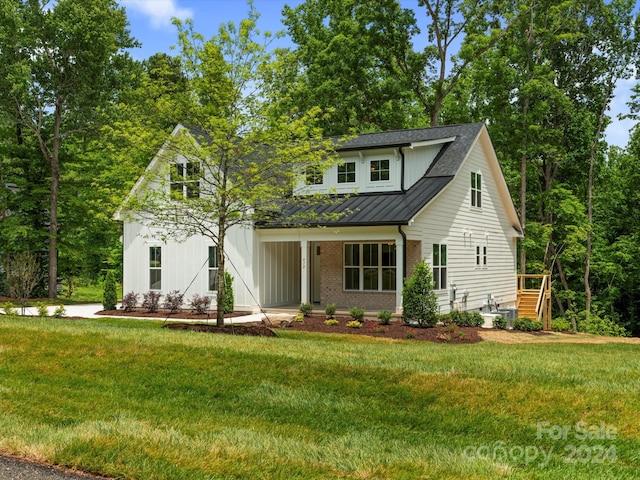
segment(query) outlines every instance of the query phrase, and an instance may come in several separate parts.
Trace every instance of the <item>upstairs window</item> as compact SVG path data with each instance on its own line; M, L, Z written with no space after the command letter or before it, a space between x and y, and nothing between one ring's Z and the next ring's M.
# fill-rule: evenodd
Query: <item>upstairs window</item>
M390 162L387 158L386 160L372 160L370 163L370 179L372 182L381 181L388 181L390 178Z
M150 280L149 285L150 290L161 290L161 268L162 264L161 251L161 247L157 246L153 246L149 248L149 276Z
M199 197L200 191L200 165L197 163L174 163L171 173L171 185L170 185L172 196L175 198L195 198Z
M477 245L476 248L476 267L486 267L487 265L487 246L483 246Z
M356 180L356 162L346 162L343 164L338 166L338 175L337 179L338 183L354 183Z
M208 246L208 291L218 291L218 246Z
M434 289L438 290L447 289L447 246L443 244L433 244L433 271Z
M321 168L317 166L311 166L307 167L305 172L306 178L305 180L307 185L319 185L323 184L323 173Z
M482 208L482 180L481 173L471 172L471 206L473 207Z

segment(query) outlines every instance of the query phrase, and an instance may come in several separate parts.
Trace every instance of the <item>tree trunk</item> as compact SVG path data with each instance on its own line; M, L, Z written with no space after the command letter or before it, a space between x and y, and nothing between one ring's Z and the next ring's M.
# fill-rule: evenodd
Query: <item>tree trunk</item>
M52 149L50 157L51 173L50 209L49 222L48 261L49 265L48 272L48 295L49 299L55 299L57 295L57 284L58 256L57 247L58 225L58 195L60 175L59 155L60 145L60 132L62 120L62 102L57 100L55 109L54 126L54 135L52 141Z
M220 219L218 230L218 248L217 252L218 260L218 276L216 302L216 324L221 327L224 326L224 306L225 284L224 277L225 279L225 256L224 254L226 230L224 226L224 219Z

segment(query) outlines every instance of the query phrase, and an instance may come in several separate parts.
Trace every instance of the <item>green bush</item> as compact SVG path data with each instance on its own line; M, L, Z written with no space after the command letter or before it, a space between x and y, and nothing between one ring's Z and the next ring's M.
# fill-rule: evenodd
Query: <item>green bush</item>
M552 330L558 332L564 332L572 330L572 326L569 320L563 317L559 317L552 320L551 325Z
M538 331L542 330L543 326L542 322L538 320L534 320L529 318L519 318L514 321L514 329L527 332L532 331Z
M224 278L224 288L223 309L225 314L233 313L235 300L234 301L233 282L233 278L229 272L225 271Z
M334 326L339 324L339 322L337 319L333 318L329 318L324 321L325 325L330 326Z
M49 316L48 309L48 307L45 303L41 302L37 302L36 305L38 316L42 318L45 318Z
M55 308L53 315L56 318L62 318L66 316L66 310L64 306L65 305L59 305L59 306Z
M629 332L622 326L607 317L601 316L596 312L593 313L587 317L586 312L581 312L577 318L577 323L578 331L591 334L604 336L625 337L630 336Z
M459 312L454 310L450 313L450 317L451 323L455 323L458 327L480 327L484 324L484 320L482 316L479 312L475 311L467 311Z
M346 326L350 328L358 328L358 329L362 327L362 323L360 321L354 320L347 323Z
M326 305L325 310L326 317L331 320L334 316L336 311L336 305L335 303L331 303Z
M416 264L412 276L406 283L403 289L403 319L405 323L411 325L416 324L420 327L434 327L438 319L438 309L437 298L433 289L434 288L431 270L427 264L423 260Z
M357 307L351 307L349 311L350 315L355 321L360 322L363 320L365 311L361 308Z
M305 317L309 316L311 313L313 309L312 305L309 303L302 303L299 308L299 310L303 315Z
M497 329L505 330L507 325L507 319L503 316L498 316L493 318L493 327Z
M113 271L109 270L106 274L104 283L103 298L103 306L104 310L115 310L117 305L117 291L116 286L115 275Z
M2 304L2 310L3 308L5 314L9 316L17 316L18 314L18 310L17 310L12 302L6 302Z
M377 317L381 324L384 325L389 325L392 318L393 313L390 311L386 310L382 310L378 312Z

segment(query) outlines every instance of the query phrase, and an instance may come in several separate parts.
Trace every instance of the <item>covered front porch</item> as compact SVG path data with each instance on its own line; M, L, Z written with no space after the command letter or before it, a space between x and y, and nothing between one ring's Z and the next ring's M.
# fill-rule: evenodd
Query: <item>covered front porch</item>
M351 307L356 306L372 312L384 309L400 314L402 307L402 290L406 269L408 249L410 257L420 257L420 242L406 242L397 227L365 228L260 230L258 278L260 304L266 308L298 307L302 303L309 303L317 310L324 311L326 304L335 304L338 309L346 311Z

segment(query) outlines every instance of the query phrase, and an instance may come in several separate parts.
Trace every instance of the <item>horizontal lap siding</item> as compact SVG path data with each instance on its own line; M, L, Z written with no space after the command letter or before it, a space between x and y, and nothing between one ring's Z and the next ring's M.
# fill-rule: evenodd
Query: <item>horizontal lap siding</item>
M507 217L505 207L497 190L496 179L492 176L481 145L477 142L454 179L445 189L418 217L406 231L408 240L422 240L422 255L431 266L433 262L432 244L446 244L448 255L447 273L449 282L457 284L456 300L460 301L465 290L469 292L466 309L477 309L482 307L488 294L492 294L498 303L504 306L514 306L516 298L515 251L514 230ZM470 207L471 189L471 171L482 173L482 211ZM488 264L486 269L476 267L476 245L488 247ZM437 292L442 313L449 310L449 290L441 290Z

